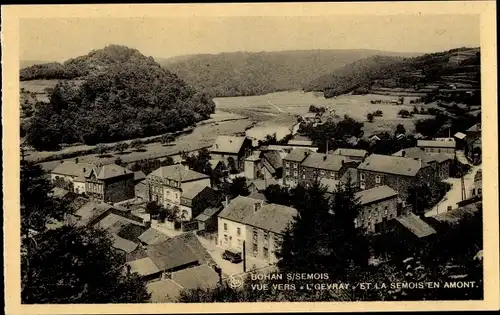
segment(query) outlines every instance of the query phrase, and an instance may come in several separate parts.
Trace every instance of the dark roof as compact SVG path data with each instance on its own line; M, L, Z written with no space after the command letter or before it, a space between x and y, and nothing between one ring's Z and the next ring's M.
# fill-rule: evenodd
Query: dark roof
M302 166L307 167L326 170L333 171L339 171L346 162L352 161L347 157L339 155L325 154L313 152L302 162Z
M283 160L279 152L275 151L269 151L263 153L263 156L275 170L276 169L282 168L283 164Z
M56 198L61 199L65 197L66 195L70 193L68 190L58 187L54 187L51 192L53 197Z
M411 213L405 216L396 217L395 220L419 238L423 238L436 233L436 231L429 225L413 213Z
M306 157L312 153L313 152L308 149L304 149L298 148L297 149L293 149L290 153L283 158L283 160L293 161L298 162L302 162Z
M195 219L199 221L204 221L218 214L218 212L222 210L221 208L206 208L203 212L198 215Z
M213 189L208 186L205 184L197 184L199 185L195 185L191 186L188 190L183 191L181 197L184 198L192 200L193 199L205 190L209 190L213 192Z
M385 199L399 195L395 190L385 185L382 186L378 186L367 190L365 190L355 193L355 198L359 198L359 205L365 205Z
M341 148L338 148L332 153L335 155L351 156L360 157L364 157L367 155L367 151L362 149Z
M456 145L455 141L432 140L417 140L417 146L420 147L427 147L446 148L454 148L457 146Z
M79 219L77 223L78 226L84 226L91 223L96 218L104 214L111 209L110 205L102 202L94 201L88 201L74 213Z
M364 170L392 174L410 176L415 176L421 168L421 160L412 158L391 156L375 154L369 156L358 166L358 170Z
M481 207L481 202L477 202L445 212L443 212L432 217L434 219L440 222L451 224L456 224L463 220L466 217L480 211Z
M238 154L242 148L243 145L246 139L245 137L225 136L218 136L213 145L211 149L211 152L216 152L231 153Z
M452 158L444 154L440 153L428 153L421 149L417 147L412 147L410 148L406 148L399 151L393 154L393 156L402 156L404 151L405 157L412 158L419 158L421 159L423 163L429 164L433 162L436 162L441 163Z
M242 196L238 196L230 202L228 206L219 214L219 217L248 225L276 233L283 233L284 230L297 214L297 210L293 208L275 204L268 204L264 201ZM259 208L256 212L254 207L255 203L261 205L260 210Z
M58 165L53 169L51 173L64 175L76 177L85 177L89 175L91 171L95 166L95 165L87 163L83 163L79 162L77 163L70 161L64 161L64 162Z
M118 236L133 242L138 242L138 237L144 233L147 230L146 227L137 224L129 223L120 230L117 234Z
M199 173L191 170L185 166L180 164L172 165L161 167L153 172L147 176L148 178L155 177L159 178L163 180L171 180L185 182L209 178L209 176L205 174Z

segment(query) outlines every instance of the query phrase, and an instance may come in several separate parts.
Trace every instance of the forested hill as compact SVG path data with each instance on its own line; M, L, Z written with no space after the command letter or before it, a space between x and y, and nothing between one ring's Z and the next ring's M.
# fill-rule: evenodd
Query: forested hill
M60 79L79 79L77 80L61 80L49 94L50 103L40 103L35 106L35 111L26 128L28 143L38 150L57 149L61 143L69 144L79 142L89 144L156 135L182 129L208 117L215 111L215 105L210 98L192 88L174 74L164 69L150 57L146 57L136 50L121 46L112 45L100 50L93 51L87 55L68 60L59 67L52 67L53 72L49 76L42 77L32 67L20 74L33 78Z
M302 51L263 52L254 53L238 52L181 56L168 59L156 59L163 67L174 73L197 89L213 96L226 96L259 95L277 91L286 90L302 89L306 84L319 77L331 73L336 69L361 59L376 55L405 56L415 56L415 54L407 54L369 50L304 50Z
M410 89L416 91L429 92L434 85L452 84L467 88L476 89L480 88L480 48L467 48L463 47L443 52L428 54L409 58L386 56L374 56L359 60L335 70L328 74L321 76L305 85L304 89L310 91L324 91L326 97L330 97L351 92L360 93L368 93L371 89L386 88L395 88Z

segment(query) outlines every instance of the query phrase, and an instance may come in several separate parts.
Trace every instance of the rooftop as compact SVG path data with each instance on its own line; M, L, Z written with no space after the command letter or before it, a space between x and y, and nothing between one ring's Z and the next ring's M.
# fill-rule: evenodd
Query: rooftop
M302 162L306 157L312 153L313 152L307 149L306 149L296 148L298 149L293 149L290 153L283 158L283 160L285 160L297 162Z
M465 134L461 132L457 132L454 136L455 137L458 139L463 139L467 136Z
M186 244L180 238L176 237L167 240L162 243L151 245L146 249L147 255L153 262L160 271L168 270L188 264L198 262L198 258Z
M102 202L96 201L88 201L73 214L78 217L79 217L79 221L78 221L77 225L82 226L89 224L96 218L104 214L111 209L110 205Z
M302 166L307 167L332 171L339 171L346 162L352 161L347 157L339 155L325 154L313 152L313 153L309 154L307 158L302 162Z
M246 139L245 137L225 136L218 136L213 145L211 149L211 152L218 152L238 154L240 151Z
M185 289L193 289L200 288L204 289L216 287L219 281L219 277L215 270L207 265L203 265L191 268L172 273L172 280Z
M360 149L342 148L338 148L332 153L335 155L351 156L360 157L364 157L367 155L367 151L365 150Z
M148 257L136 260L127 263L131 267L130 272L132 273L136 272L137 273L141 276L146 276L151 275L157 273L161 272L160 271L149 257Z
M53 174L58 174L76 177L84 177L88 176L95 165L87 163L78 163L71 161L64 161L64 162L56 166L52 171Z
M460 222L468 216L472 215L477 212L481 210L481 202L477 202L445 212L440 213L432 217L437 221L450 224L456 224Z
M313 145L313 141L309 140L289 140L287 144L291 146L311 146Z
M392 156L375 154L372 154L365 159L358 167L358 170L364 170L378 172L383 173L400 175L409 176L415 176L421 168L421 160L412 158Z
M223 218L269 231L281 234L297 214L297 210L293 208L275 204L267 204L265 201L242 196L238 196L230 202L228 206L222 210L218 217ZM254 210L256 204L261 206L258 210Z
M195 218L199 221L204 221L212 217L218 213L221 209L219 208L207 208Z
M410 213L409 215L397 217L394 219L419 238L427 237L437 232L429 225L413 213Z
M470 132L480 132L481 130L481 125L482 124L478 123L472 126L468 129L465 131Z
M360 191L355 194L355 198L359 198L360 205L365 205L381 200L397 196L399 194L395 190L385 185L381 186L378 186L371 189Z
M421 149L417 147L412 147L410 148L406 148L399 151L393 154L393 156L397 156L402 157L404 153L405 158L406 157L411 158L419 158L421 159L423 163L428 164L435 162L441 163L442 162L450 159L450 157L444 154L438 153L428 153Z
M134 181L140 181L146 178L146 175L141 171L137 171L135 172L134 173Z
M277 180L273 178L268 178L270 179L260 179L252 180L250 181L248 186L252 185L251 184L255 185L255 186L259 191L264 190L269 186L271 185L275 185L279 184Z
M147 290L151 295L151 302L156 303L176 302L178 297L183 289L183 288L172 280L167 279L165 280L151 282L147 284Z
M130 174L133 173L133 172L121 166L114 164L106 164L101 166L97 166L93 169L95 172L97 179L101 179L103 180L112 178L126 174Z
M180 197L192 200L193 199L200 194L203 190L207 189L212 190L207 184L203 184L199 183L201 184L196 184L192 186L188 189L182 192L182 196Z
M142 233L138 238L141 242L145 243L148 245L153 245L165 242L170 238L167 236L152 228L149 228L149 229Z
M455 141L451 141L433 140L417 140L417 146L420 147L427 147L446 148L454 148L457 146L456 145Z
M263 158L268 161L271 166L275 169L278 169L282 167L283 165L283 160L279 152L275 151L269 151L263 153Z
M178 164L174 164L176 165L172 165L161 167L153 172L147 176L149 178L153 177L157 177L163 180L171 180L175 181L186 182L208 178L208 175L196 172L189 169L185 166Z
M253 154L249 156L244 160L247 161L259 161L260 159L260 158L258 154Z

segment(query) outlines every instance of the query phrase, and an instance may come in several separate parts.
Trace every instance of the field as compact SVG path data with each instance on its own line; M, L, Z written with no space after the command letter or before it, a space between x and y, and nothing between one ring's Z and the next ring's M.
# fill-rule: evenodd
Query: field
M336 98L325 99L321 94L311 92L309 93L304 93L297 91L291 92L280 92L259 96L237 97L218 98L214 99L218 109L247 116L254 120L258 121L257 127L262 126L270 127L273 126L290 126L297 121L297 117L307 113L310 105L329 107L334 110L336 115L340 117L347 115L357 120L365 123L364 130L366 134L382 131L392 131L397 124L403 124L406 130L410 132L414 131L414 122L419 119L428 118L428 116L416 115L412 118L402 119L396 115L402 108L411 111L413 108L413 104L409 105L409 101L417 97L405 97L405 103L402 105L384 104L371 104L370 100L392 100L396 98L395 96L369 94L367 95L343 95ZM366 121L366 115L377 110L383 110L383 117L376 117L374 122L370 123Z

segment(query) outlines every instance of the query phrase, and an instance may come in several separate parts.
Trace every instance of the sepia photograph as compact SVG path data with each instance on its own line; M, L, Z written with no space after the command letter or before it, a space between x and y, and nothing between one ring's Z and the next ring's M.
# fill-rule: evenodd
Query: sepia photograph
M349 14L345 6L358 7L355 2L322 4L331 14L313 14L295 3L278 15L280 4L218 5L158 5L151 15L134 13L134 5L116 5L128 14L114 16L106 5L94 5L98 14L74 14L75 8L58 17L42 6L47 15L19 15L15 33L2 23L2 40L9 31L16 39L11 68L17 85L9 85L9 113L15 113L9 138L14 144L6 154L16 160L10 170L20 177L4 185L15 186L18 203L8 210L17 221L6 222L17 240L19 301L21 305L118 304L158 304L272 302L396 302L484 301L487 296L484 255L486 251L485 226L498 221L497 191L485 205L490 221L483 214L483 193L496 183L496 77L485 91L485 67L496 69L495 42L484 40L485 22L480 10L432 13L432 8L395 14L365 11ZM490 259L498 259L498 243L494 244ZM485 127L494 146L486 145ZM285 13L291 7L299 8L293 16ZM336 5L345 13L334 15ZM4 107L4 121L11 118ZM498 234L498 225L489 230Z

